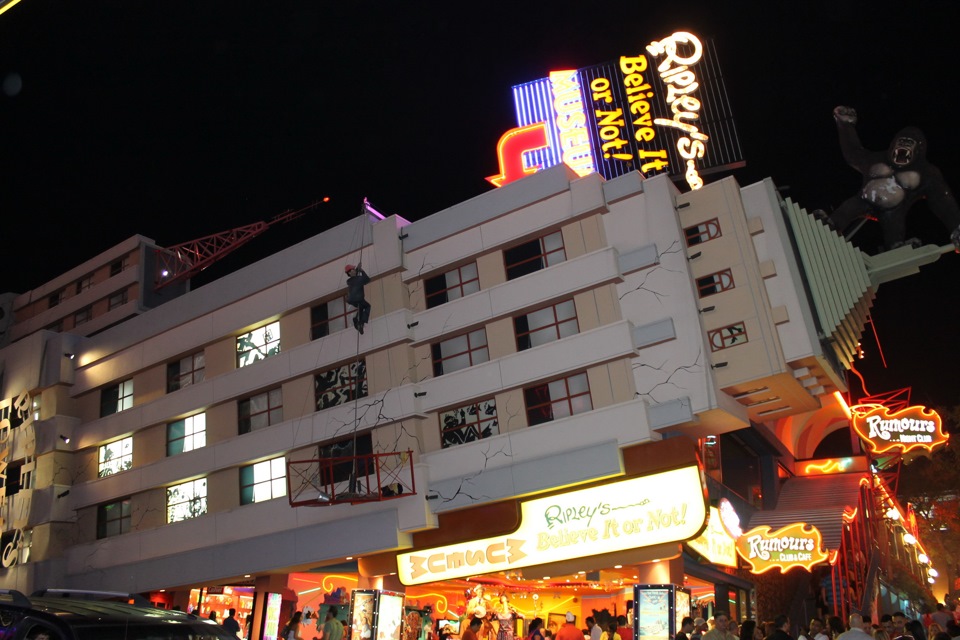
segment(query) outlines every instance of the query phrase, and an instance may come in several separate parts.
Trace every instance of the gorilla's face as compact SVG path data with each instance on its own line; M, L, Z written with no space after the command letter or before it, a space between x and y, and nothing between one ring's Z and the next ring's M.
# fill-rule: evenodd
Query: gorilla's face
M904 167L912 163L916 158L919 145L919 141L910 137L902 136L895 139L893 147L891 149L891 162L898 167Z

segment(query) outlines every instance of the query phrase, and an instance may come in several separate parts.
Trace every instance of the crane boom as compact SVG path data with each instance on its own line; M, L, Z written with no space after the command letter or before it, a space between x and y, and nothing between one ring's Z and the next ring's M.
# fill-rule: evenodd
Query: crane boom
M274 225L289 222L300 217L330 199L324 198L298 210L289 210L275 216L270 221L261 221L217 233L169 247L156 249L157 265L154 289L159 290L172 284L186 280L200 272L261 234Z

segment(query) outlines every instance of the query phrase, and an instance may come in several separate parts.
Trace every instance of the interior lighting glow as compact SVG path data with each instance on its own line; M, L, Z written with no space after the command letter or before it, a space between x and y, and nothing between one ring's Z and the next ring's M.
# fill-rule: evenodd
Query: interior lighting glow
M912 534L908 532L903 535L903 541L907 544L913 545L917 543L916 537Z
M939 576L939 572L935 569L934 568L930 568L929 570L928 568L928 575L934 578L938 577Z
M895 508L890 508L886 514L887 518L895 521L900 519L900 515L899 511Z
M922 564L928 564L929 562L929 558L925 553L922 553L918 554L918 561Z

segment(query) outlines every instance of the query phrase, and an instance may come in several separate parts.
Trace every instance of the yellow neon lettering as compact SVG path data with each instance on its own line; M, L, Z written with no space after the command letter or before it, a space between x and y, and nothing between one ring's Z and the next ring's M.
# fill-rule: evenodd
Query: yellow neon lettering
M677 148L680 155L685 159L702 158L705 153L705 145L700 141L691 141L688 137L684 137L677 141Z
M646 70L648 62L645 55L641 55L638 57L632 57L620 56L620 68L622 73L627 74L635 72L642 72Z

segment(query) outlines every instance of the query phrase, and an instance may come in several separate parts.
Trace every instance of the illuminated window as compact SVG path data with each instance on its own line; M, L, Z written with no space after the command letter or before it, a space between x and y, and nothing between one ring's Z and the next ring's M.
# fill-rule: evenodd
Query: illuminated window
M321 410L346 403L353 400L367 396L368 389L365 360L350 363L315 375L315 393L316 409Z
M120 535L131 531L131 501L129 497L118 501L98 506L97 515L97 538L100 539Z
M686 244L688 247L703 243L721 236L721 232L718 218L713 219L684 229Z
M274 322L237 337L236 343L237 357L237 367L241 368L280 353L280 327L279 322Z
M708 331L708 340L712 351L714 352L745 343L749 340L748 339L744 323L738 323L724 327Z
M167 488L167 523L173 523L198 517L207 514L207 479L203 478Z
M131 379L109 387L104 388L101 392L100 413L101 417L111 415L130 408L133 406L133 380Z
M562 338L577 334L579 330L574 302L572 299L514 318L514 322L517 341L517 347L520 351L558 340Z
M99 447L99 456L98 477L105 477L113 474L131 469L133 465L132 458L132 437L128 437Z
M697 292L701 298L705 298L714 294L729 289L733 289L733 273L727 268L722 271L718 271L702 278L697 278Z
M437 343L431 345L434 375L438 376L466 368L489 360L485 329L478 330Z
M92 306L88 306L81 309L74 314L74 325L78 326L87 322L92 319Z
M205 412L176 421L167 424L167 455L170 456L194 450L205 446L206 442L205 433Z
M352 309L347 306L345 296L341 296L315 306L311 308L311 339L314 340L347 328L347 315Z
M285 458L280 457L240 468L240 486L241 504L249 504L286 496L286 465Z
M111 277L115 276L119 274L126 268L127 264L127 258L125 257L110 264L109 271Z
M184 357L175 362L168 363L167 368L167 393L171 392L205 381L205 358L204 351L200 351Z
M279 423L283 421L282 400L282 392L279 387L266 392L240 400L238 404L239 424L239 433L243 434Z
M586 373L581 373L547 383L524 389L524 397L528 422L530 426L585 412L592 409L589 385Z
M111 310L115 308L123 305L127 303L128 299L127 289L125 289L115 293L108 297L108 309Z
M52 308L58 305L62 302L64 294L64 290L59 290L48 295L48 307Z
M506 270L507 280L511 280L565 261L565 252L561 232L559 231L503 251Z
M495 398L484 400L439 413L442 447L444 448L493 436L499 434L498 419Z
M84 291L92 287L93 281L93 274L88 274L76 282L76 293L79 294Z
M477 263L473 262L428 279L424 281L427 308L433 308L452 300L457 299L480 290Z

